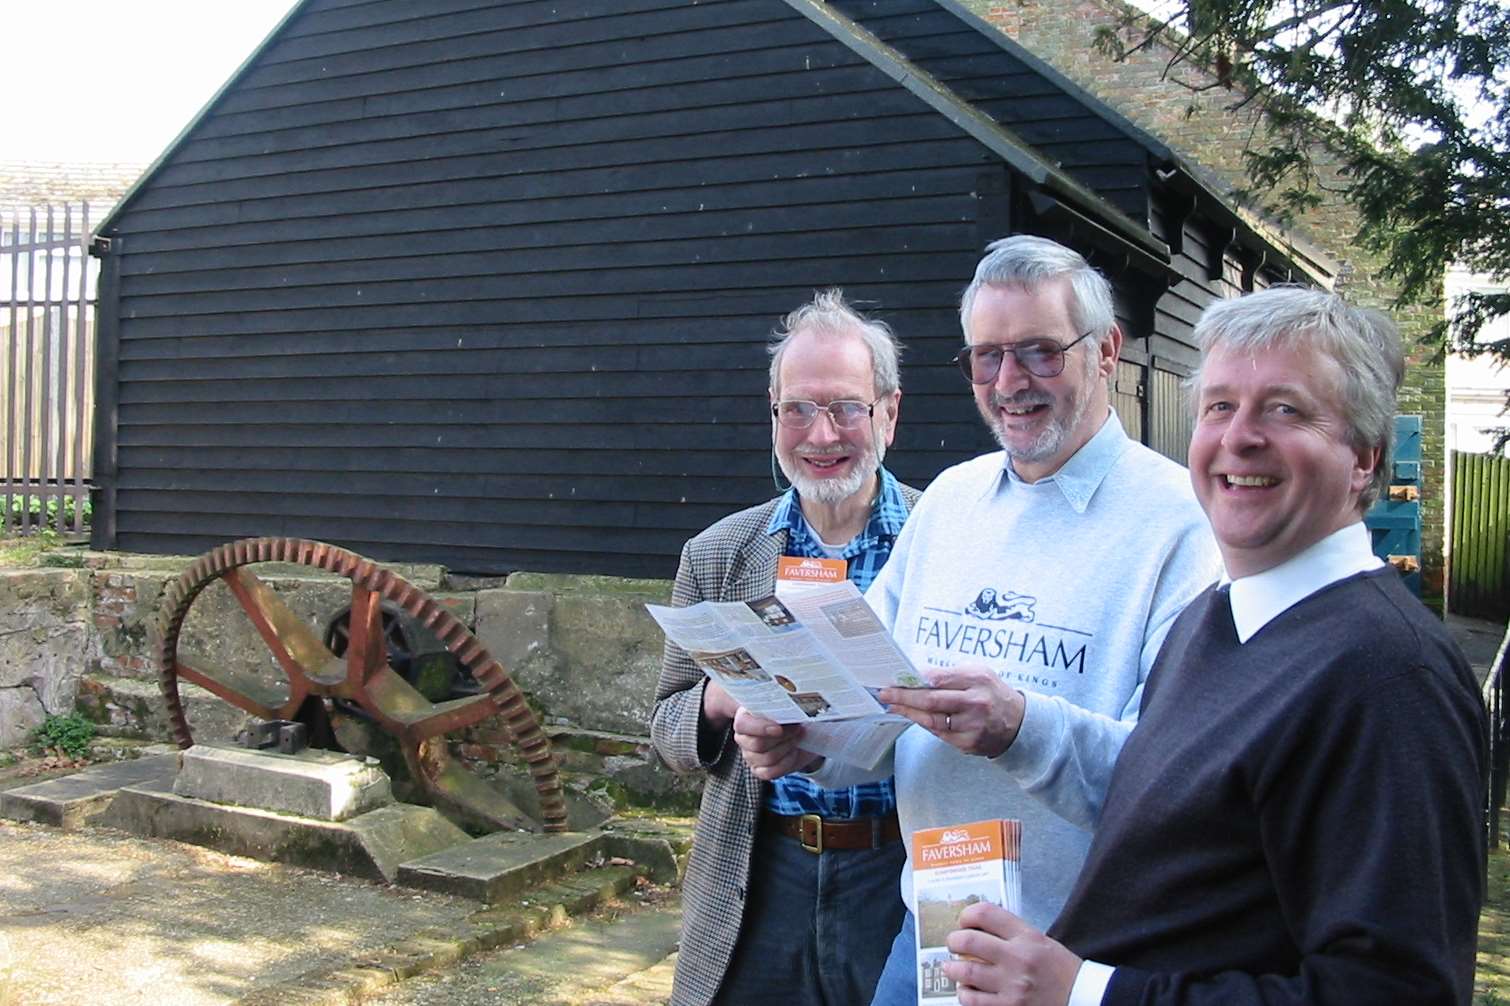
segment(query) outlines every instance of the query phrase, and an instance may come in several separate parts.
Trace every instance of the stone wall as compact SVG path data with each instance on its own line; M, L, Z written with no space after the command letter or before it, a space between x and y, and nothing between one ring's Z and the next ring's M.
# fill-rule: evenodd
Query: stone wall
M477 591L474 632L555 724L628 735L646 735L664 638L644 607L646 602L667 603L671 592L669 582L517 573L509 576L504 588Z
M80 684L89 667L88 656L95 633L92 618L93 599L88 576L71 569L30 569L0 572L0 747L22 743L48 715L62 715L73 711Z
M604 776L593 784L621 798L686 807L694 797L700 780L676 778L656 763L648 744L648 720L661 659L662 637L643 604L668 600L669 582L516 574L503 580L476 581L450 577L438 566L407 566L394 570L447 606L507 668L558 741L566 768ZM22 744L46 715L81 710L108 733L167 740L170 735L152 651L154 623L165 586L187 566L189 559L72 551L47 554L67 567L0 572L0 748ZM180 637L180 658L236 669L280 687L287 679L228 589L216 582L196 599ZM350 603L350 583L343 578L293 566L263 564L254 572L321 637L332 618ZM183 682L179 687L195 739L229 739L245 720L236 708ZM465 757L502 759L504 739L485 736L469 739ZM419 652L437 652L443 647L421 628L416 639Z

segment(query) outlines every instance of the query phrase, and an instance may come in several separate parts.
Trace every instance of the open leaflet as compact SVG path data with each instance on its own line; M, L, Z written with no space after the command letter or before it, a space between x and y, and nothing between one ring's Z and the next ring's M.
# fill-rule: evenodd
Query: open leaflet
M687 651L693 661L745 708L780 723L804 724L803 749L870 769L911 721L886 713L874 694L885 686L926 687L925 683L851 581L845 579L831 584L809 585L751 602L702 602L683 608L646 605L667 636Z

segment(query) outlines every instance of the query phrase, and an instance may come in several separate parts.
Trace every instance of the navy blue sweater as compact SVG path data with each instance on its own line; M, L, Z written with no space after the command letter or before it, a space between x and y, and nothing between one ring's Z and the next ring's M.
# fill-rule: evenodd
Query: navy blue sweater
M1207 591L1175 623L1147 682L1140 721L1121 754L1089 857L1073 895L1050 933L1081 956L1118 966L1103 1003L1122 1004L1466 1004L1471 1001L1477 921L1483 894L1487 718L1469 666L1437 622L1387 568L1341 580L1305 598L1239 645L1226 592Z

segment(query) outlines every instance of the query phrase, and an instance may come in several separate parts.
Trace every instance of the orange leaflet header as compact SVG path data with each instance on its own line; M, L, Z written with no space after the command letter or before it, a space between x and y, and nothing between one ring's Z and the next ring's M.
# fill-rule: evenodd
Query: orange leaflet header
M1019 861L1020 855L1021 821L996 819L938 828L920 830L913 833L913 848L915 868L919 870L994 860Z
M784 556L779 558L777 576L777 580L784 580L811 583L840 583L847 577L847 562L841 559L805 558Z

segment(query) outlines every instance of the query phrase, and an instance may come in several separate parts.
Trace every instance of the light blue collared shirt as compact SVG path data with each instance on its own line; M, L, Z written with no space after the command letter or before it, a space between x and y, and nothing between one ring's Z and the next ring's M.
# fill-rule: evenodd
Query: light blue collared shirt
M1030 484L1013 469L1010 454L1004 456L1002 479L989 491L1000 492L1008 482L1036 485L1052 483L1059 488L1066 501L1077 514L1083 514L1098 489L1119 459L1132 443L1114 410L1109 410L1108 416L1096 433L1055 472Z

